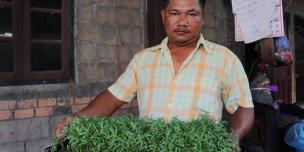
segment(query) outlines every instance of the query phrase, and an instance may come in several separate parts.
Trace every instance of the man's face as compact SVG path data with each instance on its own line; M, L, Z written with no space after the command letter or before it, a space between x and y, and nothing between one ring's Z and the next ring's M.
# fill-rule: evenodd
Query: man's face
M199 38L201 32L203 21L203 11L201 7L200 8L199 0L169 0L169 3L166 9L162 11L162 17L166 32L170 41L174 43L179 45L188 44L195 41Z

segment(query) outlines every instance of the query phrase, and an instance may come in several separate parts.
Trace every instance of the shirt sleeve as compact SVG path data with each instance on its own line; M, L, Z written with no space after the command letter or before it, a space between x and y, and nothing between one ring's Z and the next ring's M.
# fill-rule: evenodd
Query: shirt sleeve
M223 83L222 94L222 99L224 103L225 107L228 112L232 114L233 113L237 110L239 106L246 108L253 108L254 106L252 100L251 92L250 91L248 79L246 74L240 61L237 57L233 55L232 58L228 59L228 60L225 67L225 75L226 75Z
M120 76L115 83L111 85L108 89L108 91L112 93L112 95L116 97L118 99L125 102L131 102L134 97L136 96L137 88L136 69L136 62L134 57L130 62L125 71Z

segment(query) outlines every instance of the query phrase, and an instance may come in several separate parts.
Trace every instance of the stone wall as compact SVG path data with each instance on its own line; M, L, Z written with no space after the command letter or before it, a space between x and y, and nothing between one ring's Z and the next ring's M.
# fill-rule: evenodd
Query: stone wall
M65 83L53 84L45 84L13 86L4 86L0 87L0 152L39 152L51 144L52 137L54 136L54 125L66 115L76 112L87 105L97 94L108 87L120 75L127 65L132 56L138 51L144 48L146 40L145 33L145 4L145 0L74 0L74 48L73 52L74 60L74 76L71 81ZM221 0L207 0L205 23L203 32L206 39L225 45L227 44L227 20L226 13ZM123 106L115 115L123 115L127 113L137 115L137 103L135 102Z
M144 2L141 0L133 0L129 1L125 0L79 0L75 7L77 8L76 15L77 16L76 21L77 25L76 30L76 39L75 43L76 49L75 57L76 75L76 82L82 83L99 82L113 82L123 70L134 53L144 48L144 8Z
M0 152L39 152L44 151L44 148L51 145L51 141L54 136L54 125L67 114L76 112L84 107L100 92L109 86L125 68L134 53L144 48L144 23L145 1L141 0L74 0L74 28L74 68L75 77L69 82L58 84L45 84L33 85L11 86L4 86L0 87ZM123 115L127 113L137 115L137 104L134 102L130 104L126 104L113 115Z
M205 12L205 16L203 28L203 34L205 38L206 39L219 44L224 45L226 46L227 44L227 25L226 27L227 23L226 7L225 9L222 0L208 0L206 1Z

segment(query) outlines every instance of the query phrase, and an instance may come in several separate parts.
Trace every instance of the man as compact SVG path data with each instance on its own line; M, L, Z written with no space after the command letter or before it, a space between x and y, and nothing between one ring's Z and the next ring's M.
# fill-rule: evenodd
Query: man
M164 39L160 45L146 49L136 54L125 71L114 84L105 91L100 94L85 108L76 114L76 116L86 115L91 116L100 116L98 115L110 116L112 113L126 102L130 102L136 95L138 100L140 117L145 118L163 118L167 120L174 117L187 121L197 118L201 114L206 113L215 121L221 120L223 106L232 114L231 119L231 127L236 140L241 140L244 136L252 127L254 117L253 106L247 78L242 66L240 62L234 54L226 48L210 42L204 39L201 33L203 22L203 16L204 0L164 0L165 7L163 8L161 13L164 26L168 37ZM62 128L75 117L66 117L58 126L56 132L57 137L62 137Z

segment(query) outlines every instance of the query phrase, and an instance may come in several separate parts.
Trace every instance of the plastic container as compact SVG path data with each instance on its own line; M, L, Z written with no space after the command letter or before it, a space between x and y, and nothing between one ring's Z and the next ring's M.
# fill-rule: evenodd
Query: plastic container
M304 120L302 120L292 125L288 130L285 136L285 143L289 145L290 146L295 148L297 152L304 152Z

